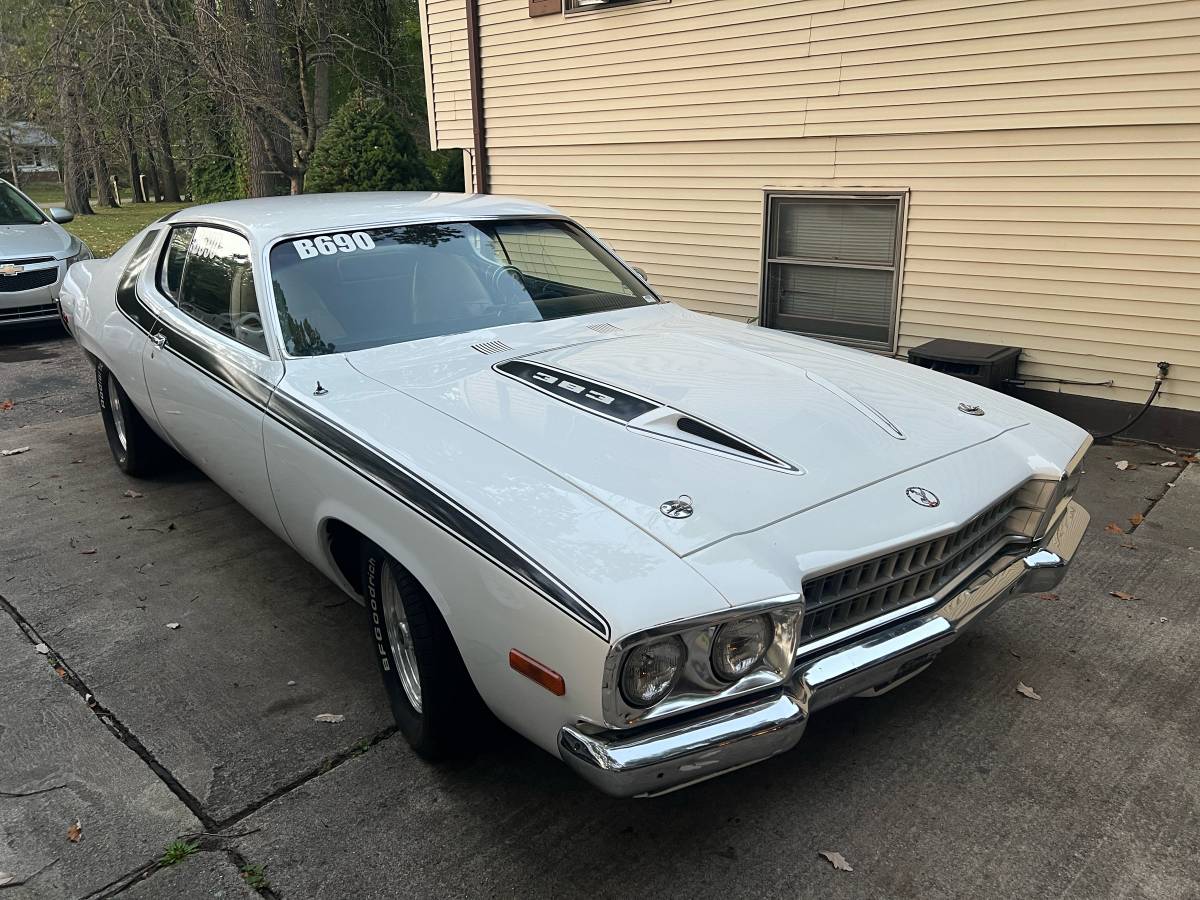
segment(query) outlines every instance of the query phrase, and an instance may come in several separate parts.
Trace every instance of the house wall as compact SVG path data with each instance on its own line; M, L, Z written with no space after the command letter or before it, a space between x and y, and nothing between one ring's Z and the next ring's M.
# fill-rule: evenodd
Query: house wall
M679 0L567 16L528 17L528 0L480 0L484 96L492 191L537 198L579 218L647 274L660 292L693 308L735 318L758 314L763 188L901 188L910 191L897 351L943 336L1022 346L1022 376L1115 382L1114 387L1044 386L1090 397L1140 403L1149 391L1159 358L1173 363L1160 405L1200 411L1200 1L1095 0L792 0ZM438 147L472 147L464 0L426 0L432 138Z

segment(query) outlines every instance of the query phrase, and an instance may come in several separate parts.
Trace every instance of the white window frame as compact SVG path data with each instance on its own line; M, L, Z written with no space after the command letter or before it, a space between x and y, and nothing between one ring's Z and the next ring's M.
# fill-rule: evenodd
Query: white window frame
M768 187L763 189L763 202L759 283L759 323L766 327L774 327L774 311L768 308L768 278L772 264L798 264L859 269L893 269L893 274L889 328L890 340L886 342L875 342L831 335L802 332L792 332L835 343L857 347L861 349L895 355L898 347L900 311L904 269L909 196L908 188L869 188L841 189L824 187L812 188L794 188ZM812 199L891 201L897 203L897 226L892 267L856 263L838 264L820 260L806 260L771 257L771 213L774 200L789 197Z
M585 15L600 12L613 12L633 8L640 8L644 6L658 6L670 4L671 0L598 0L563 0L563 12L565 16Z

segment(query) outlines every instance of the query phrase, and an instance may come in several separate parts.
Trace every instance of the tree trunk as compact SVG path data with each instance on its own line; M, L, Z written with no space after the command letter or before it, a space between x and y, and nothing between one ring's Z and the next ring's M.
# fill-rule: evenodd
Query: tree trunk
M317 58L313 68L313 119L312 128L317 140L328 123L330 112L330 66L329 61L332 50L328 20L321 9L317 10Z
M59 81L59 101L63 127L62 158L64 189L64 203L66 208L77 215L94 215L90 202L87 169L87 156L79 123L79 86L80 72L76 69L63 68Z
M157 202L163 202L163 194L160 185L159 173L155 155L152 149L148 149L146 153L150 186Z
M127 132L125 138L128 171L134 203L141 203L145 199L142 194L140 180L141 170L136 146L131 133Z
M160 109L157 118L157 135L159 147L163 162L163 179L162 192L166 200L170 202L181 202L178 178L173 155L169 122L165 109Z
M276 192L272 164L264 144L264 138L258 125L248 111L242 111L241 115L246 149L247 175L247 188L249 197L260 197L273 196Z
M117 208L119 204L113 189L109 171L106 161L98 150L94 150L92 170L96 186L97 200L101 205L111 208Z

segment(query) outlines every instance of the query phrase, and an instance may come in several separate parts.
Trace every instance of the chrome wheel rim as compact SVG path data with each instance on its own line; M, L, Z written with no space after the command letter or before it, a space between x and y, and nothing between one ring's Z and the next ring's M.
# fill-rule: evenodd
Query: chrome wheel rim
M391 563L384 566L381 590L381 595L390 647L402 687L409 702L417 713L422 712L422 701L421 686L416 654L409 623L401 595L394 578Z
M126 427L121 403L116 383L110 373L108 379L108 399L115 430L120 444L123 449L128 450L127 442Z

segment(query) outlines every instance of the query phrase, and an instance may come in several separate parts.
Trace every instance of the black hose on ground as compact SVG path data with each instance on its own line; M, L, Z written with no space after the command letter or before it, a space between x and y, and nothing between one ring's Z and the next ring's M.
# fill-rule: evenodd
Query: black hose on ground
M1110 439L1132 427L1145 413L1153 403L1160 391L1169 369L1169 362L1157 362L1158 372L1151 393L1141 408L1124 424L1115 430L1100 434L1092 432L1093 439L1098 442Z

